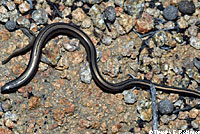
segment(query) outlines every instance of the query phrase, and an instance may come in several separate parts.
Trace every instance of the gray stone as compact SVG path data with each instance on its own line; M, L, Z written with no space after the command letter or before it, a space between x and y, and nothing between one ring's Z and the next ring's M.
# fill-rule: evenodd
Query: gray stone
M113 6L111 6L107 7L104 11L104 17L105 21L107 21L113 23L114 22L116 18L116 14L115 9Z
M173 109L174 109L174 105L173 104L170 100L166 99L162 100L161 100L158 105L158 109L161 114L168 114L172 113Z
M171 21L171 20L175 20L177 18L178 14L178 9L174 6L170 6L172 5L168 6L164 9L163 14L163 15L167 21L168 20Z
M192 1L188 1L184 0L182 1L178 4L178 8L181 13L190 15L194 13L195 11L195 6L193 2Z

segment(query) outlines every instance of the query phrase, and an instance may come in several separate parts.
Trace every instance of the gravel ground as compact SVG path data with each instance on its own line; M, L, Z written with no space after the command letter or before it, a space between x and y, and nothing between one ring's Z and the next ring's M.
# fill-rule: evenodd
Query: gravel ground
M130 73L135 77L141 79L147 79L155 83L178 87L185 87L195 90L199 90L200 76L200 4L198 0L189 1L173 0L103 0L40 0L36 1L26 0L2 0L0 3L0 60L2 61L16 50L24 47L29 44L29 39L20 29L10 32L5 28L5 23L9 20L17 22L18 25L22 25L30 29L37 35L43 26L56 22L60 22L73 23L85 32L92 40L97 50L98 56L101 57L98 63L100 71L105 79L111 82L119 82L126 79ZM23 134L27 133L44 134L67 134L100 134L104 133L113 134L145 134L152 130L152 105L150 89L143 89L138 87L134 90L129 90L122 93L114 94L104 92L93 82L88 63L86 59L87 55L79 40L70 37L62 36L57 36L49 41L43 51L42 57L37 74L30 83L20 89L15 93L0 95L0 134ZM200 99L193 96L184 95L184 96L174 93L158 91L156 94L158 110L158 130L167 132L171 131L186 130L192 132L200 132ZM26 54L16 57L4 65L0 64L0 86L2 86L7 82L16 78L25 70L29 60L30 52Z

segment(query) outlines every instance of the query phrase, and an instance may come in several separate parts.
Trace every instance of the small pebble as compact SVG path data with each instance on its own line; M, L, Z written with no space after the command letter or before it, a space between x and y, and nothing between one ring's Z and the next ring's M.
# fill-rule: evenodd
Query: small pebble
M113 23L114 22L116 18L116 14L115 9L113 6L110 6L106 8L104 12L104 15L105 19L104 17L105 21L111 22L109 23Z
M77 23L82 22L87 18L85 17L87 17L82 8L78 8L74 10L73 9L72 14L73 22L77 24Z
M9 31L13 31L16 27L16 22L14 21L7 21L5 25L5 28Z
M200 38L196 37L191 37L190 40L190 45L196 49L200 49Z
M80 48L79 40L74 38L73 39L63 43L63 47L68 51L72 52Z
M198 117L197 119L192 121L191 123L192 127L197 129L200 125L200 119Z
M168 115L163 115L162 117L161 115L160 121L165 124L169 123L170 119L169 119Z
M101 30L105 29L106 27L103 16L100 10L100 7L97 5L93 5L90 9L88 13L90 16L93 22L94 26L95 26Z
M1 106L4 112L5 111L9 111L12 107L11 103L10 105L11 102L7 100L8 101L3 102Z
M122 7L124 4L124 0L114 0L115 4L116 5Z
M91 73L88 62L87 65L86 63L83 67L82 66L80 70L81 74L80 73L81 77L81 81L87 84L91 83L92 77Z
M148 101L144 99L142 99L139 103L138 101L137 109L140 115L140 119L143 121L148 121L152 120L152 106L151 102Z
M117 23L114 23L114 26L118 33L121 35L125 34L125 31L127 33L131 30L132 30L134 24L133 20L131 16L126 14L121 14L118 20L120 21L114 21ZM149 25L148 25L151 29L151 20L149 20ZM145 16L144 17L145 19Z
M40 98L36 96L34 96L30 98L28 103L28 107L29 109L33 109L40 105Z
M148 13L145 13L145 11L142 15L142 17L136 20L136 26L135 27L137 32L142 33L143 33L143 34L148 32L154 28L154 24L152 16Z
M4 123L6 127L10 128L14 128L14 122L13 122L9 119L5 120L5 123Z
M194 25L192 25L188 28L188 32L190 36L197 36L198 32L198 27Z
M174 105L175 107L179 107L183 104L183 100L179 100L175 102Z
M199 110L194 108L194 109L191 110L188 115L189 115L189 118L196 119L199 114Z
M24 2L23 3L19 5L19 10L22 14L30 10L30 3L29 5L26 1Z
M42 24L46 24L48 20L48 16L47 12L43 11L45 10L39 9L34 11L33 11L32 15L32 19L36 22L37 25Z
M11 11L15 9L15 5L13 1L8 1L7 0L6 5L9 11Z
M19 120L19 116L17 114L13 113L12 113L9 118L11 119L11 121L15 122Z
M16 21L19 16L21 16L18 10L16 9L15 9L9 12L9 20L12 21Z
M43 52L44 55L42 56L41 61L42 61L47 64L49 65L53 65L53 66L57 65L58 62L61 56L59 47L55 42L55 40L51 40L46 46ZM45 69L45 66L44 67Z
M162 100L161 100L158 105L158 109L161 114L168 114L172 113L173 109L174 109L174 105L173 104L170 100L166 99Z
M92 23L92 20L88 17L86 17L82 22L81 27L83 28L87 28L91 27Z
M119 75L120 71L120 64L118 59L117 58L117 57L113 58L109 58L106 63L105 66L103 73L106 75L108 75L112 77L117 77Z
M176 19L178 15L178 9L174 6L170 6L172 5L168 6L164 9L163 14L163 15L167 21L168 20L171 21Z
M182 120L189 118L188 117L189 112L187 111L182 112L184 111L180 111L178 115L178 118Z
M142 13L144 9L145 4L143 3L146 3L142 0L126 0L123 5L124 5L124 10L130 15L134 17L138 16L138 14L139 16L141 12Z
M9 18L9 15L7 10L4 6L0 6L0 22L7 22Z
M29 19L25 18L24 16L21 16L17 18L17 24L24 26L28 28L29 28L31 24L30 23Z
M85 2L91 4L97 4L101 2L103 0L82 0ZM70 1L72 0L67 0Z
M177 21L179 28L184 29L188 27L188 22L183 18L185 17L179 17L181 18L177 20Z
M194 13L195 11L195 6L193 2L192 1L188 1L184 0L182 1L178 4L178 8L181 13L190 15Z
M112 38L109 36L104 36L101 38L101 42L106 45L110 45L112 41Z
M133 104L137 101L137 97L133 92L128 90L124 90L122 94L123 94L125 103L129 104Z

